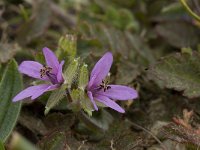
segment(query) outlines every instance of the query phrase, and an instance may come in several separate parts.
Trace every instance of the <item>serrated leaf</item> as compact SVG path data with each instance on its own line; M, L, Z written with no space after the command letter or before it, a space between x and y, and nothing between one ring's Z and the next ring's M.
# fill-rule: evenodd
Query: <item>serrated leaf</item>
M87 64L83 64L80 70L79 79L78 87L84 91L85 87L87 86L89 77L88 73Z
M0 140L4 142L5 142L15 125L21 108L21 102L18 102L14 103L13 104L12 99L22 88L22 80L21 75L18 71L17 62L16 64L15 60L12 60L8 65L3 75L0 85Z
M66 84L62 84L60 88L52 92L49 98L45 107L45 111L44 113L45 115L48 114L48 113L50 110L51 109L57 105L60 101L60 99L61 101L63 97L64 98L65 93L66 95L66 90L67 86Z
M156 81L161 83L163 85L168 88L172 88L179 91L183 91L183 95L184 95L190 98L199 97L200 95L200 60L200 54L196 52L192 52L194 53L191 55L187 53L178 53L165 57L159 62L155 65L150 68L149 73L152 78Z

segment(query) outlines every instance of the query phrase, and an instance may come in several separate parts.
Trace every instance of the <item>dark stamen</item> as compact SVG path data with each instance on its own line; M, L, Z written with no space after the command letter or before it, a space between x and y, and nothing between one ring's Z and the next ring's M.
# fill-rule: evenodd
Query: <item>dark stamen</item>
M52 83L54 84L58 83L57 78L55 74L51 73L52 69L51 67L45 66L41 69L40 70L40 77L43 78L45 76L47 76Z
M52 68L47 66L45 66L41 69L40 70L40 77L42 78L46 75L51 72Z
M102 80L102 82L99 86L99 89L103 89L104 91L104 92L109 89L111 89L111 86L108 86L108 82L109 84L108 80Z

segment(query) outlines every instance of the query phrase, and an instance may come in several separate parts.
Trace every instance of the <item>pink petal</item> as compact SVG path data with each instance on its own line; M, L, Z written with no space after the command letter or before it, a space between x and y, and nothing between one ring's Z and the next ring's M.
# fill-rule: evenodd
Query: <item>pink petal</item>
M42 80L48 80L48 78L46 77L41 78L40 75L40 69L44 68L43 67L43 65L35 61L23 61L19 66L19 70L20 72L29 76L35 78Z
M97 95L93 98L96 100L100 102L113 109L121 113L124 113L125 112L123 108L118 105L117 103L105 96L101 95Z
M62 69L64 62L65 61L61 61L61 62L58 69L57 77L57 81L60 83L62 83L64 80L62 74Z
M48 91L51 91L56 89L60 86L56 84L54 85L48 85L45 89L45 86L43 89L39 90L32 95L31 99L33 100L40 96L44 93Z
M22 100L26 98L30 97L34 96L34 97L35 98L36 98L45 92L51 85L45 84L40 84L42 85L32 86L27 88L22 91L15 96L12 101L14 102ZM37 95L37 97L35 97L34 95Z
M110 85L108 86L112 87L104 92L103 90L99 91L98 90L98 94L106 96L114 100L127 100L134 99L138 97L138 92L132 88L126 86L118 85Z
M53 74L57 74L59 66L59 62L56 56L49 48L45 47L44 49L43 47L43 54L44 54L47 66L51 67L52 68L52 72Z
M93 98L92 92L89 91L87 92L88 96L93 104L95 110L98 110L98 108Z
M104 54L102 58L97 62L92 71L90 76L90 80L88 86L89 89L90 87L99 85L102 81L108 74L112 64L113 60L113 58L112 53L108 52L105 54Z

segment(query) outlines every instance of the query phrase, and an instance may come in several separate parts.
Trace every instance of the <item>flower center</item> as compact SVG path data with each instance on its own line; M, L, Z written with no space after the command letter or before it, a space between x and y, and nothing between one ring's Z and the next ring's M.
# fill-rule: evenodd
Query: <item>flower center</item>
M51 82L51 83L56 84L58 83L57 78L55 74L51 73L52 69L51 67L45 66L41 69L40 70L40 75L42 79L44 76L47 76Z
M100 89L103 89L104 91L104 92L109 89L111 89L111 86L108 85L109 81L105 79L101 81L103 82L100 84Z
M41 69L40 70L40 77L42 78L47 75L48 77L48 73L49 75L52 69L51 67L45 66Z

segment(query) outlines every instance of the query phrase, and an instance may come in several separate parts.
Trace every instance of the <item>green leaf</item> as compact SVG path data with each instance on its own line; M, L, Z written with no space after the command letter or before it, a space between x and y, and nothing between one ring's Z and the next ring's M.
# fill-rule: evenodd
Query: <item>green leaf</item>
M104 110L99 110L98 112L94 112L92 118L91 116L87 116L85 113L81 112L80 113L80 117L81 121L87 125L90 129L96 130L100 130L104 131L108 130L110 124L112 123L113 119L112 115L106 111Z
M192 55L193 50L190 48L182 48L181 51L181 53L187 53L191 55Z
M193 47L197 45L200 41L199 34L200 36L199 28L195 26L191 23L184 21L170 21L166 22L163 22L156 26L156 30L160 36L162 36L169 44L178 48L187 47Z
M5 71L0 84L0 140L4 142L5 142L15 125L21 108L21 102L18 102L14 103L13 104L12 99L22 88L22 80L21 75L18 71L17 64L14 59L13 61L12 59L8 65Z
M149 75L156 81L162 85L168 88L172 88L179 91L183 91L183 95L188 97L190 98L199 97L200 95L200 60L200 54L196 52L191 53L193 54L185 53L178 53L165 57L158 63L149 69Z
M3 63L8 62L20 49L19 45L16 43L1 42L0 45L0 64L1 62Z
M52 133L45 138L39 143L39 147L42 149L53 150L62 150L67 148L68 149L66 142L66 137L65 132L54 132Z
M51 16L50 1L46 0L41 0L43 1L33 1L33 9L32 14L29 20L21 25L18 31L17 37L16 41L17 40L20 45L24 45L31 42L32 40L36 39L44 33L46 28L49 26Z
M77 38L76 36L71 34L66 34L68 35L62 36L59 40L58 44L58 48L57 52L56 52L59 57L59 58L64 59L67 61L74 58L76 56L77 48Z
M88 73L87 64L83 64L83 65L80 70L79 80L78 87L84 91L84 90L88 83L88 79L89 77Z
M3 74L3 68L1 62L0 65L0 82Z
M3 143L0 141L0 150L5 150Z
M136 31L139 31L139 27L140 27L138 23L134 17L132 12L130 10L126 9L122 9L118 10L118 12L120 16L120 25L122 29L130 29L128 30L132 29Z
M68 88L70 88L72 83L74 79L77 74L77 70L79 65L79 58L73 60L72 61L69 65L65 71L63 75L64 75L65 84L69 85L68 86Z
M72 93L70 94L73 101L74 102L76 102L82 100L84 97L84 91L80 89L74 89L70 92Z
M82 92L81 94L82 90L78 89L73 89L70 94L72 101L71 103L67 105L68 109L70 109L74 112L76 112L80 111L81 107L80 106L80 100L82 96Z
M45 107L45 111L44 114L47 115L50 110L51 109L57 105L60 101L61 100L63 99L65 94L66 94L66 90L67 86L66 84L62 84L60 88L52 92L49 98Z
M118 70L116 77L116 84L122 84L127 85L131 83L134 79L136 79L137 76L140 75L139 67L131 62L127 60L122 60L121 62L117 64L117 68L118 66L117 70Z
M71 113L63 114L60 112L54 112L45 117L43 122L44 122L45 127L47 127L48 131L54 131L59 130L59 131L63 130L61 131L66 131L70 130L72 125L73 125L76 120L76 115L73 114L75 113Z
M80 89L74 89L70 92L72 93L70 94L73 101L68 106L68 108L75 112L80 111L80 109L82 109L90 116L92 116L93 106L90 100L87 95L86 95L84 90Z
M183 11L181 4L178 2L173 2L175 3L171 3L163 7L161 11L163 15L164 14L168 14L166 13L170 14L174 13L178 12L176 13Z

